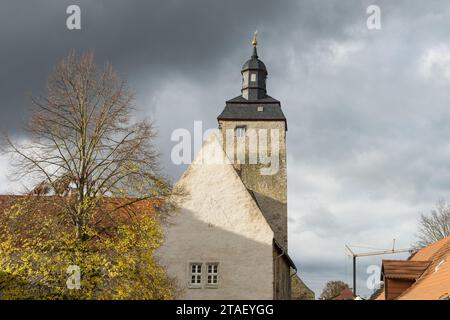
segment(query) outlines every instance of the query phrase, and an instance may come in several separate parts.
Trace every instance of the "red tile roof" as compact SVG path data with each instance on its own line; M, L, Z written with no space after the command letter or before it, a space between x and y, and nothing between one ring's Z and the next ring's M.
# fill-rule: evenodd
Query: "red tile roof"
M450 236L449 236L429 246L424 248L411 257L410 261L419 261L423 259L427 259L431 261L429 266L415 284L414 284L398 298L402 300L414 300L418 299L423 300L432 300L448 298L450 297Z
M141 200L128 205L135 200L128 198L114 198L104 198L99 204L93 222L95 226L98 230L107 231L110 227L114 227L116 222L126 223L139 215L149 215L154 216L158 208L163 204L163 200L159 199L151 199ZM31 196L27 195L23 196L17 195L0 195L0 218L3 213L14 205L21 203L26 203L28 209L32 210L28 218L21 220L21 230L27 234L27 229L36 228L35 221L48 215L57 216L64 207L64 198L56 196Z
M343 289L340 294L332 298L331 300L354 300L355 298L351 289L349 288L345 288L347 289Z
M420 271L418 266L423 266L428 265L425 269L410 287L403 292L397 299L404 300L427 300L450 299L450 236L443 239L420 250L409 258L407 261L402 261L405 270L399 271L402 267L400 264L396 264L397 269L390 269L393 275L399 275L417 276ZM384 291L375 299L380 300L385 299Z
M424 272L430 264L430 261L415 261L393 260L383 260L382 265L382 274L385 278L400 279L406 279L415 280L419 278Z

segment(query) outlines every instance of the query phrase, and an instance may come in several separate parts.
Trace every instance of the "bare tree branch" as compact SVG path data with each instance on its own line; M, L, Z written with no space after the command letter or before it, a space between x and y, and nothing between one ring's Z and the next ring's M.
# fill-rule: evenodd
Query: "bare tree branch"
M37 194L52 192L64 199L66 213L72 220L81 240L84 235L84 229L90 222L91 213L104 197L116 197L127 198L131 200L120 204L120 208L153 197L167 197L171 191L170 184L160 176L158 154L152 144L155 136L153 125L148 120L132 121L131 116L133 109L133 95L124 81L120 81L110 65L106 65L101 71L97 68L93 53L89 52L80 56L71 53L59 63L49 78L45 97L32 97L33 109L26 129L28 134L27 143L19 144L14 142L6 135L7 151L13 155L17 177L32 176L40 182L32 193ZM111 208L111 217L115 210L119 208Z
M431 210L429 214L422 214L420 218L417 236L417 247L423 247L427 246L444 238L450 235L450 206L444 200L440 200L437 204L435 209Z

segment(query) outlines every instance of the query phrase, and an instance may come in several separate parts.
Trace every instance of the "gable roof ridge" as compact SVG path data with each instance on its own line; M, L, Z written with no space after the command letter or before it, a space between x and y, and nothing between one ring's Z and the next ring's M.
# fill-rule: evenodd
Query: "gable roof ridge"
M219 148L226 159L223 165L231 166L232 171L235 177L240 183L247 194L252 200L252 202L258 210L260 215L273 233L273 237L275 240L275 233L273 229L263 213L261 208L254 194L251 190L247 188L242 179L238 173L231 160L229 156L226 152L223 145L218 141L219 137L217 137L217 132L212 132L207 138L204 142L200 150L193 161L182 175L176 184L180 184L192 169L194 165L198 165L197 161L199 157L203 157L203 151L208 143L215 143L219 144Z

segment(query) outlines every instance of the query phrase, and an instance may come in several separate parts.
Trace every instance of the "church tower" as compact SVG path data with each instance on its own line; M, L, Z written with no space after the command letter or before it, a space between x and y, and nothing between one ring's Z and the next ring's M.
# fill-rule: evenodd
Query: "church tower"
M279 101L267 95L266 82L268 73L265 65L258 57L256 31L252 43L252 54L249 60L245 62L241 70L242 78L241 95L226 102L224 110L218 117L219 127L224 140L224 147L228 156L233 162L236 170L247 188L256 200L260 208L275 234L275 239L282 248L287 251L287 186L286 163L286 139L287 123Z

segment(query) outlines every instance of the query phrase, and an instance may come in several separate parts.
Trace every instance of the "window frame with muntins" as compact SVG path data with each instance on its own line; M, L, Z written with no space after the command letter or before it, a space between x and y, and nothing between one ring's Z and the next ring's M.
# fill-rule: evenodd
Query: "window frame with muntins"
M203 263L197 262L191 262L189 265L189 287L192 288L201 288L203 284ZM194 272L194 268L195 266L195 270Z
M208 262L205 269L206 273L206 280L205 287L208 288L218 288L219 284L219 263L217 262Z

